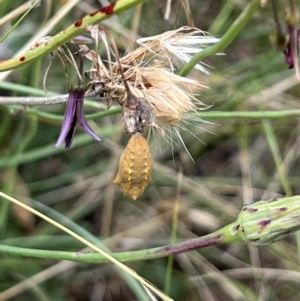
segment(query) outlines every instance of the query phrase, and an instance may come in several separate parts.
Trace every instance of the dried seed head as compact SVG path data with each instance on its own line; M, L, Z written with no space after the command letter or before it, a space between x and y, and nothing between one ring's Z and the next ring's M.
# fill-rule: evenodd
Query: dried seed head
M168 71L168 70L162 68L148 67L143 67L138 71L141 75L134 78L141 78L142 82L137 80L136 85L142 88L133 88L134 93L139 96L144 97L150 104L154 110L157 121L163 122L173 126L177 124L182 118L183 114L191 111L195 111L202 106L202 108L206 106L194 96L195 92L201 90L199 89L204 87L196 81L191 79L181 77Z
M219 39L211 36L197 28L193 27L185 26L178 29L166 32L157 36L142 38L136 42L141 45L138 49L134 51L134 60L138 62L141 61L146 61L155 59L155 62L151 62L152 67L157 63L161 65L162 64L166 67L170 68L173 72L177 67L181 67L187 63L191 58L195 54L206 48L206 47L219 41ZM210 73L203 65L200 61L195 67L198 70L206 74ZM128 57L130 60L130 55Z
M151 154L149 146L147 141L142 135L138 134L134 134L130 139L126 148L121 156L119 163L119 169L116 177L113 183L119 186L122 192L126 195L130 196L134 200L138 198L144 191L147 186L151 180L151 174L153 163Z
M138 40L140 46L135 50L120 58L119 62L115 62L112 66L111 72L105 67L100 57L93 50L84 56L93 61L93 65L92 69L96 71L97 83L94 76L93 78L95 84L88 86L95 90L97 84L103 83L108 94L110 95L112 102L117 102L122 106L131 100L132 96L137 104L136 98L145 98L142 102L150 104L148 112L153 111L156 122L165 123L168 125L175 126L180 122L184 113L191 111L195 111L201 107L205 108L204 104L195 98L195 94L205 87L197 81L179 76L174 73L174 70L186 63L194 53L199 52L207 46L218 41L218 39L210 36L196 28L186 26L173 31L169 31L154 37L150 37ZM136 126L126 126L126 121L122 123L129 132L134 133ZM203 65L199 64L195 68L207 74L208 72ZM153 125L152 120L144 122L144 124ZM124 115L132 115L130 111Z

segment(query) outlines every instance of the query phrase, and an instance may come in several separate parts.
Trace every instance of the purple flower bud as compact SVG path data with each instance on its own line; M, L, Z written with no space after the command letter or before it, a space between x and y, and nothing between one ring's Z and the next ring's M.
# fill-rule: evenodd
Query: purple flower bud
M86 132L91 135L94 139L98 141L102 141L102 139L97 136L90 127L87 122L84 115L83 108L84 97L85 91L80 87L70 90L63 123L60 134L55 147L60 147L64 141L66 150L71 146L76 128L78 122Z
M285 58L286 63L289 65L289 69L295 68L294 67L295 63L298 63L293 60L297 59L297 56L299 52L299 39L300 33L299 29L295 29L291 24L287 24L287 30L289 35L289 39L285 50L283 51Z
M294 66L294 62L291 49L291 44L289 41L286 48L283 52L285 57L285 62L289 65L289 69L292 69Z

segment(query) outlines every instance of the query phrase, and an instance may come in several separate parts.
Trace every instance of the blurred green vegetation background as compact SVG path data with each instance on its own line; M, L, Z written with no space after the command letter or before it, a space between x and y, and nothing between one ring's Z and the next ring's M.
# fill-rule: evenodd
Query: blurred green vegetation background
M274 27L271 5L267 3L265 7L261 8L233 42L225 49L224 54L204 59L212 74L207 76L194 71L189 75L210 88L201 90L199 99L210 107L208 112L224 112L223 116L212 115L187 125L188 129L180 132L194 162L175 135L173 148L163 138L157 135L149 141L155 162L152 182L136 202L126 197L112 184L117 171L118 159L129 138L121 127L121 113L90 120L91 127L104 139L104 143L96 143L78 126L72 149L54 148L64 113L64 104L24 109L17 106L0 106L0 190L25 202L35 201L46 214L60 213L60 222L73 221L80 227L104 240L111 250L117 252L149 248L170 243L172 234L176 233L176 242L209 233L234 220L244 203L300 193L299 118L286 116L282 111L299 109L299 85L294 75L295 71L287 68L283 54L273 50L268 36ZM300 299L299 286L300 277L299 268L300 246L295 235L266 247L254 248L241 243L178 254L171 260L167 258L129 263L130 267L178 301L200 300L209 301L246 300L295 301ZM0 254L0 296L0 300L72 300L76 301L99 300L140 300L110 264L81 264ZM163 18L168 1L152 1L114 17L102 24L113 33L121 53L134 44L136 37L152 36L194 22L194 26L221 38L247 4L247 0L189 0L191 15L187 15L182 5L185 1L173 0L169 20ZM0 200L0 244L31 248L77 252L84 248L82 244L25 210ZM10 58L40 29L49 27L49 22L68 1L43 0L42 5L32 10L19 26L0 44L0 60ZM43 89L43 78L51 56L47 56L29 65L13 71L0 82L0 96L46 95ZM48 35L54 35L85 15L100 8L103 1L87 0L78 2L54 27ZM63 67L56 57L47 77L48 93L66 94L68 90ZM1 18L24 2L0 0ZM96 107L86 106L86 113L107 112L100 99ZM260 111L279 111L278 118L264 118ZM279 2L279 14L284 25L285 2ZM16 21L0 26L2 37ZM32 289L26 289L26 279L38 283ZM173 214L174 204L179 201L178 215ZM172 230L174 219L178 218L177 228ZM3 294L10 289L9 299ZM103 58L107 54L103 46Z

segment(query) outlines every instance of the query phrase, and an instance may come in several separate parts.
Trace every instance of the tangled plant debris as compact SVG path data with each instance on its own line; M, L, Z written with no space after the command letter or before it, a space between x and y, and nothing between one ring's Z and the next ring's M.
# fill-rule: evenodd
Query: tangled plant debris
M151 180L152 158L147 140L141 137L148 128L158 129L160 133L164 135L164 127L171 127L182 141L180 134L177 128L187 112L208 108L195 95L205 87L197 81L177 75L175 71L189 60L191 55L203 47L214 43L219 40L210 36L198 29L185 26L179 29L167 32L157 36L138 40L139 47L133 51L129 52L119 59L117 53L112 54L117 58L116 62L109 61L110 69L105 65L100 56L95 50L90 49L85 45L78 45L78 54L92 62L92 67L85 73L89 80L86 94L102 97L108 109L115 103L120 105L123 110L122 124L125 131L136 137L132 137L120 160L119 171L114 183L120 186L123 192L135 199L141 194ZM82 109L82 100L70 94L65 119L60 137L56 146L60 146L65 140L66 148L70 147L77 120L88 133L96 140L101 141L86 123ZM92 26L88 28L97 45L101 41L106 45L108 57L111 57L108 38L104 30L97 26ZM199 63L195 68L207 74L208 70ZM141 169L144 158L146 162Z

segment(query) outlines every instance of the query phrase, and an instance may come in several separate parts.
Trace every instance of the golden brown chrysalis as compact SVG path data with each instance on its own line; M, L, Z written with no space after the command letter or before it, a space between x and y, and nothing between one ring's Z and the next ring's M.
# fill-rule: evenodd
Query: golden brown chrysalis
M119 165L119 169L116 177L113 183L120 187L121 191L126 195L130 196L135 201L144 191L147 186L151 180L151 173L153 165L152 157L148 143L146 139L142 135L137 133L131 136L127 146L120 158Z

